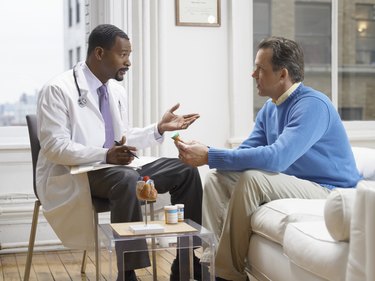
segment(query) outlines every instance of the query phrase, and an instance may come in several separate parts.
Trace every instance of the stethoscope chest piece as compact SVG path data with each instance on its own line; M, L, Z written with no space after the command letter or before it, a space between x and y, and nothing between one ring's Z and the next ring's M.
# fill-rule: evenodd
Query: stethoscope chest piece
M86 106L87 104L87 99L84 97L80 96L78 99L78 105L82 108Z

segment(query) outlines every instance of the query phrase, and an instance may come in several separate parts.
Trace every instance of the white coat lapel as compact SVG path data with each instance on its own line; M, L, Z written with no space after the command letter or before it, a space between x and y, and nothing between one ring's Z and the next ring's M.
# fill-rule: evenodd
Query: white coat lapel
M77 64L76 68L75 66L78 86L82 96L77 99L85 99L86 101L86 106L88 107L96 113L101 120L102 116L96 101L95 101L93 96L90 92L82 68L84 64L83 62L78 64Z

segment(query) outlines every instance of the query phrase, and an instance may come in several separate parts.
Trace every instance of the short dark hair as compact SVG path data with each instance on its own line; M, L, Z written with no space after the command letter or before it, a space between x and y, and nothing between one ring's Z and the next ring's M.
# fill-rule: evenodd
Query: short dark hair
M258 46L259 49L264 49L268 48L272 49L273 53L271 62L273 66L273 70L276 71L285 68L287 69L291 78L293 83L299 82L303 81L304 77L304 58L303 51L299 44L292 40L281 37L277 37L273 36L265 39L260 42Z
M110 49L114 46L117 35L118 36L125 39L129 40L129 38L127 34L122 30L115 26L110 24L101 24L94 28L91 33L88 40L88 45L87 56L89 56L93 51L96 47L101 47L105 49Z

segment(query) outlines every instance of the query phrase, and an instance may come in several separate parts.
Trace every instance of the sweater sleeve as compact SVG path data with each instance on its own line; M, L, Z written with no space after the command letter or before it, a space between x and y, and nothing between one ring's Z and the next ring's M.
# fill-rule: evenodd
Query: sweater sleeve
M210 147L208 155L208 163L210 168L216 168L222 170L242 171L249 169L257 169L275 172L280 172L284 171L316 143L324 134L328 127L330 120L330 115L328 106L323 100L313 97L308 98L303 98L286 113L285 121L276 119L275 114L271 118L267 113L262 115L257 122L254 133L237 149L221 149ZM267 140L267 144L255 146L250 146L255 140L259 140L262 132ZM273 141L269 136L281 129L279 136L278 134Z

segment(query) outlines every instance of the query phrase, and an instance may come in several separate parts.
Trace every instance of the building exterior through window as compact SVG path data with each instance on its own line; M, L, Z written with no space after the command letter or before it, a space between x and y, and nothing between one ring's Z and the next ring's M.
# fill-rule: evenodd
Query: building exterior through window
M332 98L332 81L331 77L332 65L332 10L333 0L286 1L270 0L254 0L253 13L253 28L254 56L257 49L256 47L262 38L272 35L286 37L297 41L302 45L305 56L305 84L313 87L325 93L328 97ZM352 121L356 120L371 121L375 120L375 80L373 79L375 72L375 0L339 0L338 5L338 35L338 47L336 51L338 55L338 71L337 75L338 101L336 105L343 121ZM258 112L265 99L254 95L254 115Z
M52 1L36 0L15 0L11 1L4 1L3 12L11 15L7 21L7 25L1 25L6 30L14 30L8 33L1 32L5 43L14 41L13 36L17 35L23 38L22 46L27 41L27 48L23 47L21 54L27 53L35 58L36 62L30 62L30 57L26 60L15 51L15 55L11 55L11 60L5 64L9 66L17 65L22 66L15 70L17 72L10 71L10 78L3 76L6 81L10 81L11 78L18 79L13 83L9 82L9 84L19 84L24 88L19 88L14 86L7 91L8 98L4 97L0 100L0 126L22 126L26 125L25 115L35 113L37 96L39 91L46 81L56 75L74 66L78 61L83 60L86 48L86 24L83 20L85 17L85 10L86 4L85 0L56 0ZM38 80L34 77L37 73L41 72L40 69L45 70L47 77ZM48 58L47 51L54 52ZM20 12L19 7L27 7ZM29 41L23 37L30 35ZM15 31L19 27L23 32ZM30 79L30 86L25 86ZM59 40L52 39L51 34ZM12 49L19 44L17 43L13 45ZM29 62L31 66L26 66ZM29 22L28 26L24 25ZM57 28L53 27L58 24Z

